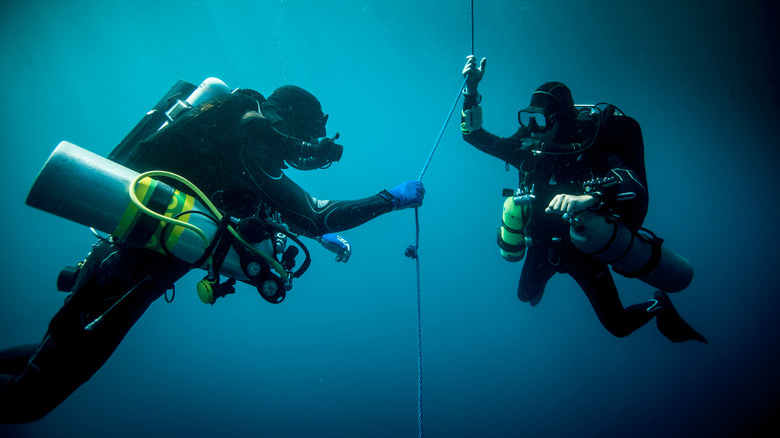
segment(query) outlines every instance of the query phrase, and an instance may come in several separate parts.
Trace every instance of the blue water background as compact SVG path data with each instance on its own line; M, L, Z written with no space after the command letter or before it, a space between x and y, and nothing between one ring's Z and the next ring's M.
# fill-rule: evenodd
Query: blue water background
M506 137L516 130L516 114L539 84L553 79L569 84L578 103L612 102L643 125L651 203L645 224L695 265L693 285L672 298L680 313L711 342L672 344L651 323L624 340L613 337L601 327L583 294L569 277L553 278L539 307L518 302L515 291L521 265L502 261L495 243L504 187L516 187L517 172L462 142L457 122L450 122L424 179L428 192L420 213L425 436L432 437L632 437L749 436L778 413L779 321L777 124L780 118L778 7L775 1L475 0L475 54L489 58L482 91L486 128ZM0 296L0 348L38 341L65 296L53 288L60 268L83 259L94 239L84 227L26 206L25 197L41 166L58 142L66 140L105 156L178 78L195 83L214 75L234 87L254 88L267 95L280 84L298 84L317 94L329 114L328 133L340 132L345 149L343 160L325 171L290 174L319 199L356 199L417 178L462 82L460 72L471 47L469 1L396 0L266 1L9 1L2 4L0 53L2 91L0 149L3 292ZM414 240L414 212L391 213L344 234L355 250L346 266L313 243L314 264L281 305L269 305L249 285L211 307L199 302L193 287L203 272L192 272L178 283L174 303L155 302L100 371L46 418L31 424L0 427L2 437L411 437L417 435L416 265L402 253ZM654 290L637 280L616 279L625 304L645 301Z

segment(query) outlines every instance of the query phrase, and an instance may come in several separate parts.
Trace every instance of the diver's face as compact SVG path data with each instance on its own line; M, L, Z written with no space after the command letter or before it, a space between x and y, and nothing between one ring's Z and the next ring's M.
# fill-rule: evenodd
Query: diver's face
M545 131L540 132L536 130L531 130L531 137L543 141L549 141L555 138L559 132L560 126L560 122L556 120L552 124L549 129L543 130Z
M310 142L317 143L319 139L324 137L327 135L326 126L327 121L329 117L328 113L322 115L319 119L308 122L305 126L306 131Z

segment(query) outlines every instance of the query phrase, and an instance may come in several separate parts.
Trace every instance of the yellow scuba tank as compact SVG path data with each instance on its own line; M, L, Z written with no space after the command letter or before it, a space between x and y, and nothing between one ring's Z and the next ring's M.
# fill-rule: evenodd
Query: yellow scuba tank
M514 195L505 199L503 206L502 226L498 230L497 239L501 255L504 259L510 262L518 262L524 257L526 249L526 238L524 234L524 229L530 217L530 206L528 203L516 204Z
M571 241L578 249L611 265L616 272L630 278L637 278L650 285L666 292L677 292L683 290L691 283L693 276L693 268L689 261L662 245L663 240L653 235L648 236L640 233L631 231L618 221L590 211L586 211L577 216L570 229Z

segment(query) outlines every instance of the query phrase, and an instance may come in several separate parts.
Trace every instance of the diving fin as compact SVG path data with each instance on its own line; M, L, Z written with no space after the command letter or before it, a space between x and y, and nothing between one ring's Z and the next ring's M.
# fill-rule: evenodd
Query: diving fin
M683 320L674 307L670 299L666 293L662 291L656 291L654 297L660 308L656 316L657 327L661 333L673 342L677 343L692 340L697 340L703 343L709 343L704 337Z

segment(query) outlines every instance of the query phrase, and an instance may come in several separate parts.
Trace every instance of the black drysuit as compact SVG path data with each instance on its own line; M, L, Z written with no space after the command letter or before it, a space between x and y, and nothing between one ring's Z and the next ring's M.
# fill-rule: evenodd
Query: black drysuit
M581 131L574 140L580 142L568 147L550 147L550 153L533 153L543 146L529 141L531 135L527 128L522 127L510 137L502 138L480 128L463 134L464 140L478 149L506 162L519 170L520 185L534 188L535 197L531 205L531 216L524 233L533 243L527 249L517 291L519 300L537 305L549 280L556 273L565 273L571 276L583 290L604 327L615 336L624 337L648 322L658 309L654 300L624 308L621 302L608 265L594 257L579 251L573 244L569 236L570 225L558 215L545 213L545 209L556 194L583 195L583 183L597 178L616 177L619 183L606 194L602 211L609 211L620 216L622 223L632 230L636 230L641 226L647 211L648 196L645 172L641 131L636 121L624 115L610 115L598 126L598 120L582 116L577 123ZM466 96L464 111L476 106L474 98ZM632 194L630 199L618 201L618 194ZM561 153L574 150L578 152Z
M271 127L271 123L259 116L260 104L253 98L239 93L211 100L189 111L139 145L122 163L136 171L167 170L185 177L239 218L254 215L261 204L278 211L295 230L310 237L352 228L392 210L392 202L378 195L352 201L317 200L283 174L283 160L296 154L311 155L313 145L285 137ZM192 267L163 254L117 242L99 241L86 258L66 302L53 318L42 343L8 349L0 353L0 422L22 422L36 420L52 410L88 379L102 366L146 309ZM98 323L91 324L104 314Z

